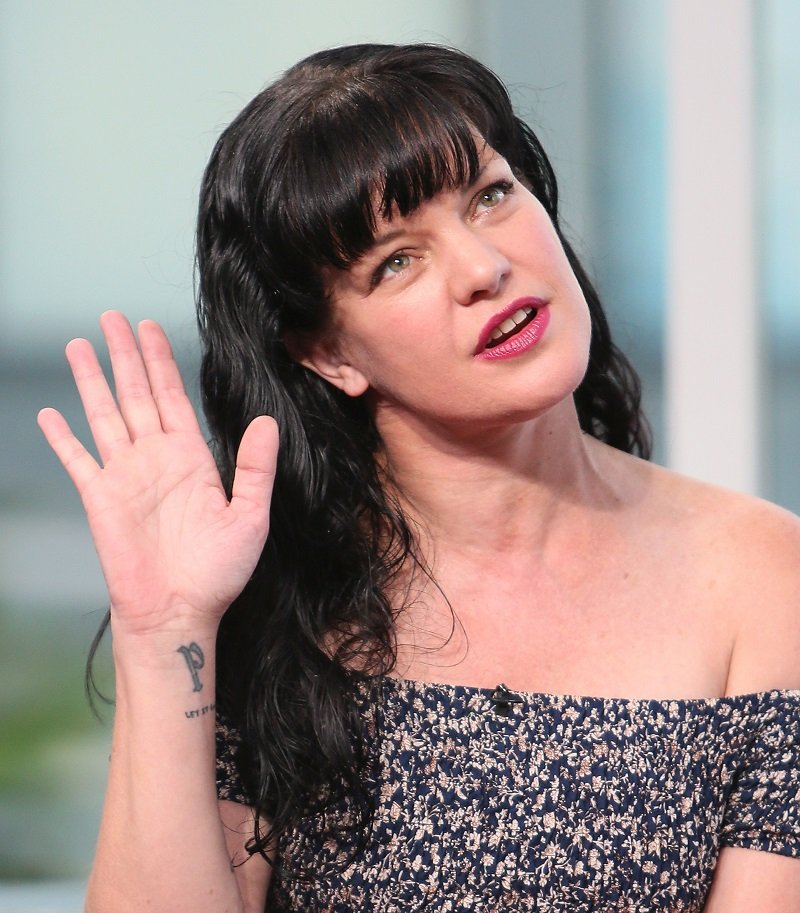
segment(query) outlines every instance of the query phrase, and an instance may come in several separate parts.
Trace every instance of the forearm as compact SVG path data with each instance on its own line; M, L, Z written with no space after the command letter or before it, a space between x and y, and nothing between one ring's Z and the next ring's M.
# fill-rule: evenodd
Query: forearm
M141 910L202 913L244 910L243 904L229 860L217 806L215 783L214 709L214 631L193 629L187 624L149 638L127 638L114 632L117 703L107 796L87 901L89 913L121 913Z
M73 433L62 414L47 408L38 413L40 427L80 494L110 594L117 680L117 706L108 791L87 905L91 913L243 911L245 907L229 862L215 795L214 768L214 661L216 625L250 578L266 541L278 445L277 424L265 415L252 419L241 439L229 497L187 395L163 329L149 320L140 323L138 341L124 315L108 311L101 319L116 385L113 393L92 346L84 339L70 341L66 352L98 453L98 461Z

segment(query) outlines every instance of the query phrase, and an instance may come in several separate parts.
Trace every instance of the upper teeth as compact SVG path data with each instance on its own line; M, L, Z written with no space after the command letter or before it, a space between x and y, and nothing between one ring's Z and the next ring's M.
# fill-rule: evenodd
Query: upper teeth
M523 307L515 312L495 328L490 335L489 340L491 342L511 331L519 324L523 322L534 310L532 307Z

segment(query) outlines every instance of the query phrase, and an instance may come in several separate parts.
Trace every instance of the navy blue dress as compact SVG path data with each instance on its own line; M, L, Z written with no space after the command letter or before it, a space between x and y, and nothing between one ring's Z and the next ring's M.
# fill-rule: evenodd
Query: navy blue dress
M377 810L369 847L343 870L335 871L351 849L326 840L321 822L312 818L282 837L268 903L269 911L404 913L415 910L458 911L654 912L702 911L720 849L730 845L800 857L800 691L776 691L715 699L637 700L517 693L521 701L502 704L492 690L397 680L384 678L378 765L371 785ZM236 772L237 733L218 723L218 780L220 797L246 803ZM290 879L283 870L282 861L322 868L327 874L310 884Z

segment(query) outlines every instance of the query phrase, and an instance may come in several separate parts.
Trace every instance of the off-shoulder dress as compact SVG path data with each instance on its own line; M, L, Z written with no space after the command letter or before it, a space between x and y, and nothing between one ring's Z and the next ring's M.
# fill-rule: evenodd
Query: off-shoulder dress
M268 901L268 911L406 913L417 910L456 911L501 911L691 913L702 910L720 850L727 845L800 857L800 691L776 691L711 699L641 700L517 693L504 703L492 690L385 678L379 683L380 725L367 727L376 744L377 762L369 784L377 807L368 848L342 869L351 848L325 838L322 822L312 818L281 838ZM218 790L221 798L247 802L237 772L238 734L221 720L218 725ZM324 874L308 883L288 877L286 862L319 870ZM362 693L364 715L374 721L373 698Z

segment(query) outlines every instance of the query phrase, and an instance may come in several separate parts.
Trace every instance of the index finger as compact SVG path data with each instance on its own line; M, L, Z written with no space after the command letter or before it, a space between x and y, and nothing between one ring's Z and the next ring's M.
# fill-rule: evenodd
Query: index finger
M167 431L200 432L200 426L193 406L188 397L168 339L164 331L158 323L152 320L142 320L138 326L139 342L154 399L157 405L163 429Z

